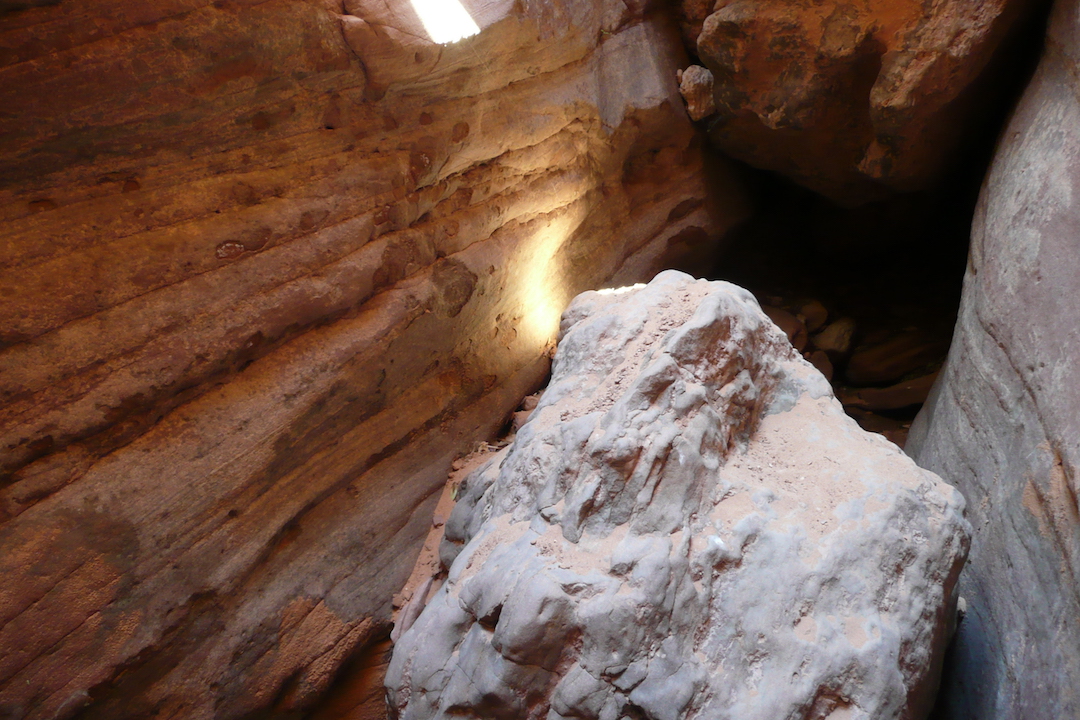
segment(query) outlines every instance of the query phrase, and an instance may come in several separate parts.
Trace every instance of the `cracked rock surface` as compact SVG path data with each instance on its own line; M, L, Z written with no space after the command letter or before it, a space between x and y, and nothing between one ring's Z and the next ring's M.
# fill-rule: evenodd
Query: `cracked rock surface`
M844 414L823 377L796 353L747 292L727 283L701 281L669 270L645 286L622 292L580 294L564 315L551 384L515 441L465 480L440 550L449 576L396 647L386 680L392 712L402 718L722 718L917 718L927 713L954 613L956 580L969 546L963 496L879 436L863 432Z

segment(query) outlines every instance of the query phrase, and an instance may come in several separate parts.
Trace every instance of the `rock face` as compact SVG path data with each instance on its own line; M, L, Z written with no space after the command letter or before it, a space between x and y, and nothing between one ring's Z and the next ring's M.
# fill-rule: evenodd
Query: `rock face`
M513 444L464 481L441 549L449 577L396 647L387 677L390 701L400 717L573 718L684 720L699 718L921 718L929 708L954 609L954 585L968 548L962 496L879 436L864 433L845 415L822 376L796 353L747 292L726 283L699 281L667 271L643 288L620 294L584 293L566 311L550 386Z
M794 3L789 0L719 0L711 5L695 0L681 0L683 32L695 37L699 57L714 74L717 115L710 125L710 137L720 149L755 166L780 172L842 204L857 204L892 192L921 189L933 180L965 131L965 121L979 111L986 88L978 88L978 78L1007 34L1034 4L1023 0L936 0L928 3L905 0L832 1L817 3Z
M388 630L391 597L407 575L453 455L490 433L545 376L560 312L571 296L614 277L630 281L701 250L742 212L730 187L726 207L710 204L695 132L682 110L674 75L685 64L676 30L624 2L465 2L480 33L455 45L435 45L408 3L173 0L159 3L94 0L83 3L8 3L0 23L0 374L0 716L8 718L236 717L301 711L317 699L346 659Z
M968 606L947 671L943 697L943 718L1021 720L1080 717L1080 402L1080 340L1074 310L1080 291L1080 259L1076 231L1080 218L1080 13L1080 4L1073 0L1058 3L1052 19L1045 57L1002 138L976 214L962 304L948 361L928 404L912 428L910 451L920 464L939 473L967 495L975 533L970 562L960 583Z

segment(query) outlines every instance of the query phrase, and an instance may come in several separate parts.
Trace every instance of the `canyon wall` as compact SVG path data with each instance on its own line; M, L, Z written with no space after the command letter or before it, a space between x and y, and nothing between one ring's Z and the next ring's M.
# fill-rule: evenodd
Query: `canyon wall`
M386 632L392 596L409 572L452 458L499 427L520 398L543 381L562 306L583 288L644 279L660 266L694 262L743 213L739 190L721 165L706 173L696 135L676 94L675 69L685 64L677 32L635 2L465 2L481 34L456 44L437 45L406 3L169 0L155 3L94 0L83 3L4 3L0 27L0 578L0 718L228 718L301 712L320 697L346 659Z
M941 717L950 719L1045 720L1080 716L1080 422L1080 334L1075 313L1080 281L1080 3L1064 0L1054 10L1043 60L1002 137L976 213L961 309L949 358L931 399L913 427L908 447L919 463L955 484L968 499L968 512L975 531L968 565L961 577L961 593L968 602L944 679Z

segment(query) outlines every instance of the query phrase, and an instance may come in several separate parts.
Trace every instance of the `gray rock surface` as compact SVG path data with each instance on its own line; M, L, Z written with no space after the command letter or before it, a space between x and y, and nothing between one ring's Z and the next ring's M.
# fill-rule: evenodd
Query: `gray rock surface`
M946 671L942 709L945 718L1012 720L1045 720L1080 717L1080 471L1080 326L1075 315L1080 291L1080 46L1080 2L1069 0L1057 3L1043 60L1004 133L976 213L962 303L948 362L928 403L910 431L909 450L918 462L956 485L969 500L974 536L970 562L960 581L968 608Z
M927 712L954 613L954 586L969 545L961 495L879 436L866 433L844 415L824 378L796 353L747 292L727 283L700 281L669 270L644 287L621 292L581 294L566 311L551 384L513 443L464 480L441 551L449 576L396 647L387 677L390 705L399 717L675 719L916 718Z

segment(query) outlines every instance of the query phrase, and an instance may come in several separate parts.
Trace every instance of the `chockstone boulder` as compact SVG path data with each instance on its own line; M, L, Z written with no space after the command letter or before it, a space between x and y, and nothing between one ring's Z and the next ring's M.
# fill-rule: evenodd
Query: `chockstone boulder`
M841 204L855 205L891 194L925 189L937 182L981 117L1007 101L1009 84L1002 63L1017 65L1012 42L1040 4L1023 0L868 0L856 3L843 0L799 4L788 0L681 0L678 14L684 35L714 76L716 114L710 121L710 138L723 152L761 168L777 171Z
M921 718L930 710L944 649L954 626L957 578L967 553L970 531L960 493L915 464L881 436L866 433L844 414L825 379L795 351L746 290L667 270L646 286L578 295L565 313L550 386L512 444L464 480L440 550L449 575L411 627L398 640L386 679L391 715L412 720L437 717L650 719Z

